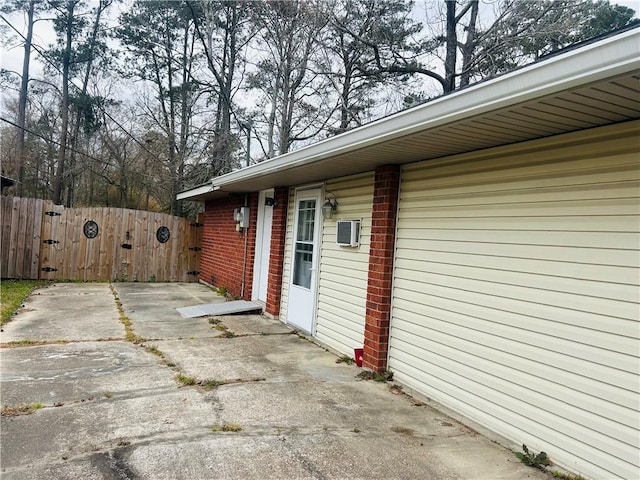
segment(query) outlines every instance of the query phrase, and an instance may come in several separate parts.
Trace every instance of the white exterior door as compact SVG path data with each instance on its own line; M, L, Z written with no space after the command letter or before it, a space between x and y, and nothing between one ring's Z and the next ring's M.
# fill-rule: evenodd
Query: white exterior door
M321 194L320 189L297 191L295 205L295 216L293 238L293 252L291 277L289 289L289 301L287 317L287 322L309 333L313 334L315 315L315 296L317 280L317 273L316 269L318 253L319 221Z
M257 216L256 245L256 250L254 264L254 273L253 280L252 299L264 302L266 302L267 296L269 266L273 212L273 206L266 205L266 198L273 198L274 189L260 191Z

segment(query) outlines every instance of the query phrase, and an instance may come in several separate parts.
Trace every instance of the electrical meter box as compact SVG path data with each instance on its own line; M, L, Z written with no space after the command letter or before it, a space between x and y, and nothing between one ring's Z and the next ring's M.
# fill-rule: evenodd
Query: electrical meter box
M249 224L250 208L248 207L242 207L234 209L234 221L238 223L238 228L248 228Z

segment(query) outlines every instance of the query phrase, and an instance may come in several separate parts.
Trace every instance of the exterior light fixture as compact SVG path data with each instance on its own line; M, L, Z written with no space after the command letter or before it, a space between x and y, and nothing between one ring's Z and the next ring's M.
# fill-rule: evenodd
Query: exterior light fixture
M334 200L326 199L321 208L322 215L324 220L332 218L333 213L337 211L338 203L334 196Z
M275 198L267 197L265 199L265 206L277 207L278 206L278 202Z

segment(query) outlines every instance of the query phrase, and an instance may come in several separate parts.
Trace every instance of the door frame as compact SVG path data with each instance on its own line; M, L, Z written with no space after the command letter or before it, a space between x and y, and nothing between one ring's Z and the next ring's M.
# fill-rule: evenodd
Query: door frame
M264 253L263 244L261 240L265 230L265 214L266 210L265 199L269 196L273 198L274 194L274 188L263 190L259 192L258 201L256 227L256 234L255 249L253 271L252 294L252 301L266 302L266 298L262 300L258 298L258 294L259 290L262 272L262 262ZM268 273L269 267L267 264L267 275L266 280L268 291L269 278ZM270 255L271 249L271 238L269 238L269 248L267 253Z
M312 269L313 273L311 287L312 302L311 309L311 327L308 333L312 336L315 336L317 324L317 312L319 283L321 248L322 244L321 239L323 227L323 218L321 212L322 200L324 197L324 184L314 184L295 188L293 203L294 215L292 228L291 249L291 262L288 283L287 310L286 323L296 327L301 328L289 321L291 300L291 295L293 283L295 263L295 246L297 234L296 228L298 223L298 203L300 196L310 192L317 191L316 219L314 231L314 255Z

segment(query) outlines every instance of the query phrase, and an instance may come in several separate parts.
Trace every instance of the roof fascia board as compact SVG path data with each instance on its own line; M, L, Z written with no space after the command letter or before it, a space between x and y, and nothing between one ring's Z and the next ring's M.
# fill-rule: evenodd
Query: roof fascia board
M177 193L176 200L183 200L191 198L197 196L205 195L212 192L219 190L219 188L215 186L211 183L207 183L209 184L202 185L189 190Z
M597 81L626 73L640 67L640 57L637 46L640 42L640 28L636 28L534 64L433 100L425 104L376 121L345 133L249 167L212 179L212 183L220 189L233 184L281 171L306 165L316 161L399 138L417 132L426 130L537 98L583 86ZM185 199L196 195L195 190L181 193L179 199Z

